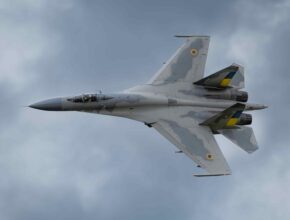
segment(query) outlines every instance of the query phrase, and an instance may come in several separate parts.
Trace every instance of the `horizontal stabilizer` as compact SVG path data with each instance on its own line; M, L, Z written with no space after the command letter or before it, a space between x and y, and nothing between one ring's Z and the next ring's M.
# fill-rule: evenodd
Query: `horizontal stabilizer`
M258 148L257 142L253 131L251 127L243 126L239 128L241 129L230 129L220 130L218 131L235 144L237 145L244 150L249 153L251 153L257 150Z
M234 88L239 89L244 88L244 68L241 66L236 64L232 64L232 65L221 70L198 81L193 83L196 85L204 86L205 88L210 89L217 89Z

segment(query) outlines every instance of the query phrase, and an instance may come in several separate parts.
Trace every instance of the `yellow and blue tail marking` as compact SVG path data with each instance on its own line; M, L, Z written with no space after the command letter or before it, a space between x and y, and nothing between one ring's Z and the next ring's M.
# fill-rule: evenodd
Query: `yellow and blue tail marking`
M228 86L230 83L232 79L236 73L238 71L232 71L234 72L229 72L231 73L227 74L227 76L221 81L220 86L224 87L228 87Z
M228 121L226 125L227 126L232 127L230 126L235 126L238 122L241 115L243 111L241 110L238 111L233 114L233 115Z

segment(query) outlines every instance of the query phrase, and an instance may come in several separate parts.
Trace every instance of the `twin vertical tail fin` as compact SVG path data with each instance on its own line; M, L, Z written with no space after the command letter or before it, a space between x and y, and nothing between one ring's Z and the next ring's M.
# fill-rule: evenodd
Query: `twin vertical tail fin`
M245 110L246 105L241 103L237 103L208 119L200 124L201 125L207 126L211 128L211 129L214 133L218 133L218 130L223 129L230 129L239 128L238 125L250 124L251 123L251 119L249 114L245 114L241 113ZM247 120L247 116L249 116L248 118Z
M198 81L194 82L195 85L199 85L204 87L208 89L220 89L233 88L240 89L244 88L244 68L241 66L237 64L232 64L232 65L221 70Z
M249 153L255 152L258 148L256 139L253 131L251 127L245 126L243 125L248 125L252 123L252 118L250 114L242 113L245 109L246 105L244 104L238 103L234 105L217 114L200 124L201 125L210 127L213 133L219 134L220 133L244 150Z
M217 114L200 124L206 126L210 127L213 132L217 134L219 133L223 135L246 152L251 153L257 150L258 148L257 142L252 128L244 125L249 125L252 121L252 115L243 113L246 107L245 104L238 103L234 105ZM196 85L202 86L209 90L224 90L228 88L233 88L237 90L244 88L245 85L244 80L244 68L237 64L233 64L225 68L194 83Z

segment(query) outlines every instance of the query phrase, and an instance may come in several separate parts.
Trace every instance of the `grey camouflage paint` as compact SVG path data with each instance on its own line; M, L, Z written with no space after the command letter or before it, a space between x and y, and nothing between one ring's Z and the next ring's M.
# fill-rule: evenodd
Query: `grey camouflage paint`
M160 133L200 166L206 170L209 175L226 175L231 173L230 169L216 141L212 132L214 125L216 130L225 127L225 122L238 110L254 110L266 108L262 105L246 103L237 105L235 100L220 98L228 95L224 90L215 91L215 96L222 96L219 98L209 98L208 94L212 92L200 85L194 85L195 82L203 77L209 42L209 37L205 36L193 36L186 39L186 43L181 47L169 61L147 84L131 88L119 93L106 95L111 98L106 99L103 94L94 94L75 97L64 97L58 110L67 111L78 111L123 117L139 121L153 127ZM231 132L221 131L224 135L247 151L253 151L255 145L252 130L248 129L242 129L237 132L233 131ZM225 71L223 70L203 80L210 85L207 79L214 79L213 84L219 83L225 75ZM243 87L244 83L243 72L243 68L238 66L240 75L235 82L236 89ZM44 110L55 110L55 107L48 109L45 101L31 105L31 107ZM232 108L233 104L235 106L244 106L241 108ZM199 124L208 118L205 124ZM225 88L226 92L234 90ZM220 126L220 120L223 126Z
M177 51L177 55L172 57L160 71L150 80L149 84L158 85L162 85L166 84L175 83L178 81L189 82L193 82L203 77L204 72L205 62L208 50L210 38L207 36L202 36L200 37L194 37L188 38L185 44ZM191 54L192 49L197 50L197 54Z
M251 127L245 126L243 126L239 129L232 129L220 130L218 131L224 135L224 136L230 140L235 144L240 147L244 150L249 153L251 153L257 150L258 150L258 145L253 131Z
M244 88L244 68L241 66L237 64L232 64L232 65L221 70L215 73L196 82L194 84L198 85L202 85L205 86L210 85L210 87L222 88L220 85L220 83L226 76L228 74L231 72L235 72L235 74L230 83L229 86L230 87L238 89L240 89Z

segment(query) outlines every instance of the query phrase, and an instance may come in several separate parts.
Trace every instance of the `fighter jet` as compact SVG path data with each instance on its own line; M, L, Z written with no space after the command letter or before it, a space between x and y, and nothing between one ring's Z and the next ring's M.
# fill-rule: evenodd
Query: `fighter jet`
M223 135L248 153L252 153L258 149L257 143L252 128L248 126L252 123L252 115L243 112L267 108L265 105L247 103L249 93L241 90L245 87L244 78L244 68L237 64L233 64L211 75L204 77L204 70L207 57L210 38L209 36L176 36L184 38L185 42L154 76L147 83L130 88L118 93L108 94L97 93L49 99L30 105L31 108L50 111L77 111L123 117L141 122L148 126L153 128L178 148L177 153L183 153L195 162L204 172L192 175L199 177L206 176L217 176L230 175L231 171L215 139L215 135Z

